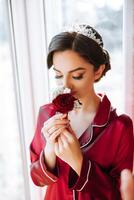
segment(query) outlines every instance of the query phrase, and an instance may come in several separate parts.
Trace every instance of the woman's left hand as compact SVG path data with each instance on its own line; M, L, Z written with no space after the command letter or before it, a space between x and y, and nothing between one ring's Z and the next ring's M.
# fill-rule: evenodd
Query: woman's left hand
M57 139L57 142L55 144L55 154L61 159L71 166L76 172L79 176L80 174L83 158L83 156L80 147L79 142L75 135L71 129L71 127L69 130L65 129L60 135Z

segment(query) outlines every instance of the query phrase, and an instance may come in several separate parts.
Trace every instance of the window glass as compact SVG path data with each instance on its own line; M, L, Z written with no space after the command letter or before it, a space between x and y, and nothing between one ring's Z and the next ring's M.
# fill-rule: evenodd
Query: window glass
M66 0L62 1L58 0L57 8L49 10L47 14L48 42L52 36L57 33L65 26L75 23L86 23L96 28L103 38L104 44L104 48L108 50L111 58L111 62L112 70L107 73L105 77L101 79L102 80L95 84L96 90L99 92L105 92L111 100L114 107L117 107L119 112L124 112L124 72L122 54L122 35L123 13L123 0L92 0ZM51 88L55 86L54 79L51 78L50 85ZM52 70L50 70L50 75L52 78ZM49 1L54 4L53 0ZM48 22L53 21L53 24ZM56 15L56 18L52 17Z

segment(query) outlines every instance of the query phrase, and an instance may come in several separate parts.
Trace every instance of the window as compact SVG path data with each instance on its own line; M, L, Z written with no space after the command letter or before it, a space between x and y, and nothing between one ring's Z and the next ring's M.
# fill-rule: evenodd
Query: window
M50 38L61 30L65 26L75 23L86 23L96 28L103 38L104 44L104 48L107 49L110 54L112 70L108 72L102 80L95 84L96 88L98 92L104 92L108 95L111 100L114 107L117 107L119 112L124 112L124 89L125 91L124 84L124 69L122 61L122 42L123 26L122 28L123 20L123 0L119 0L115 2L111 0L112 1L102 0L104 1L94 0L89 1L87 0L82 1L78 0L66 0L62 1L58 0L56 3L52 0L50 1L46 3L46 13L48 36L48 41L50 41ZM54 81L50 81L51 89L55 85ZM50 71L50 76L53 77L52 70ZM117 96L121 96L120 97L117 102ZM56 14L56 18L52 17Z
M50 78L48 82L48 72L46 64L46 50L52 36L59 32L64 26L73 23L88 23L95 27L103 36L105 47L109 52L111 56L112 66L112 70L95 86L98 91L105 91L111 99L113 104L120 112L124 111L124 92L126 91L129 97L127 101L127 106L130 105L128 109L130 114L134 112L134 108L132 111L133 101L133 87L129 87L133 82L133 42L132 38L133 32L133 17L132 12L134 4L132 0L128 1L124 0L125 4L125 14L123 23L123 0L111 1L101 0L82 0L51 0L47 1L43 0L38 1L10 0L11 1L0 0L0 88L0 128L1 132L0 149L0 195L1 199L12 200L39 200L43 199L45 190L35 186L32 182L29 171L30 171L29 145L33 137L38 113L39 107L49 101L49 88L48 83L50 80L50 89L54 87L54 77L50 69ZM129 65L131 70L126 70L126 76L122 56L122 35L123 29L121 24L125 23L125 32L124 36L125 40L125 66ZM126 77L131 77L130 80ZM123 86L127 83L125 88Z
M14 0L8 1L0 0L0 23L1 27L0 38L0 80L1 91L0 106L1 113L0 114L0 118L2 122L0 126L2 133L2 139L0 142L0 161L1 165L0 180L0 195L2 199L24 200L34 200L42 198L42 189L34 185L30 176L30 161L29 146L34 134L36 123L37 114L41 105L47 103L48 99L48 85L47 68L45 64L46 47L44 19L43 1L22 1Z
M12 64L10 50L9 24L7 13L7 6L6 1L0 0L0 57L0 123L1 136L0 143L0 198L8 200L25 200L24 185L23 172L22 167L23 169L22 157L20 145L20 139L18 123L17 116L16 108L15 95L13 75Z

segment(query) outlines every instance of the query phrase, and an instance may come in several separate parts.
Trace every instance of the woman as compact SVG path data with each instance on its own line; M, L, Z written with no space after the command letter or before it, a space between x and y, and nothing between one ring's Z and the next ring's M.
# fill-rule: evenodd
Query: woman
M87 25L73 26L73 29L59 34L52 38L49 47L47 60L48 68L53 67L58 84L70 89L73 96L81 102L81 107L74 109L67 114L61 114L56 112L52 103L45 105L40 108L35 134L30 146L31 162L31 176L34 183L38 186L48 186L46 191L45 200L93 200L117 200L121 199L120 190L120 172L125 168L132 170L133 156L133 148L134 144L132 122L130 118L125 114L118 116L115 109L113 109L109 100L106 95L96 94L94 87L94 83L99 81L106 73L111 68L110 63L109 54L103 47L103 42L99 33L94 29Z

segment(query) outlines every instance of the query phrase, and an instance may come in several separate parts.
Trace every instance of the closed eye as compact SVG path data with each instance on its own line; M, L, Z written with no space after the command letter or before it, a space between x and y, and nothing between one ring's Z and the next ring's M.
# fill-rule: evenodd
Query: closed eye
M79 75L81 76L73 76L73 79L78 80L82 79L83 77L83 75Z
M83 77L83 75L79 75L81 76L72 76L73 79L78 80L82 79ZM55 78L58 79L59 79L63 78L62 74L61 76L57 76L56 74Z
M58 79L62 78L64 76L60 76L56 75L55 78Z

